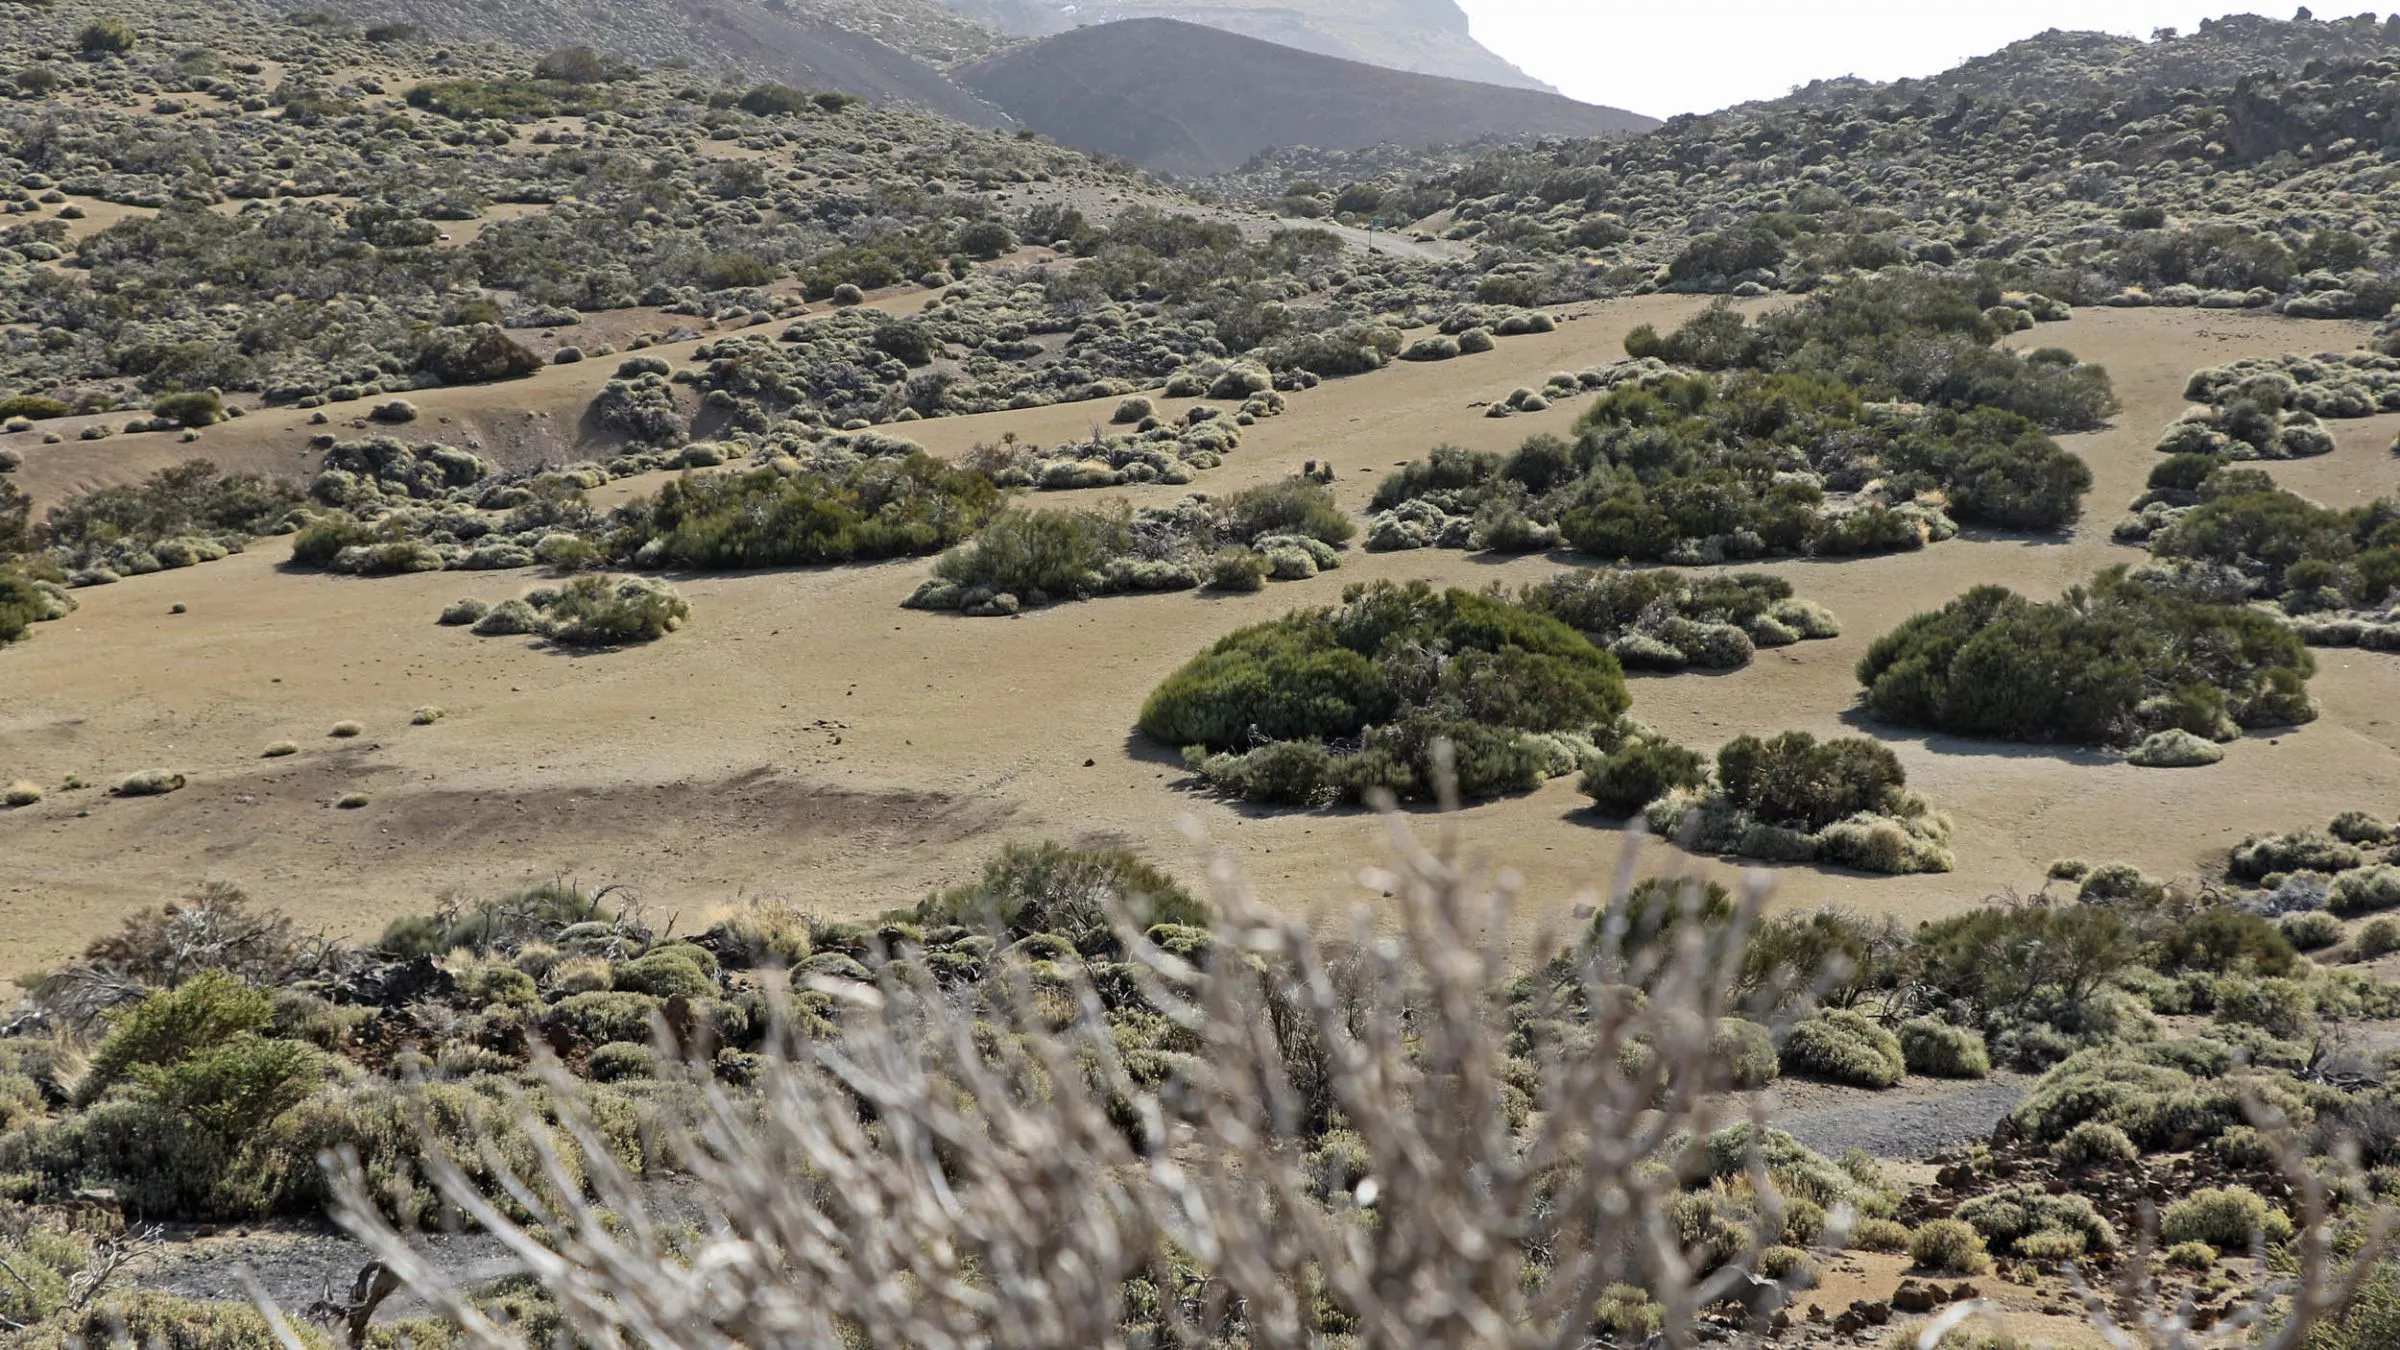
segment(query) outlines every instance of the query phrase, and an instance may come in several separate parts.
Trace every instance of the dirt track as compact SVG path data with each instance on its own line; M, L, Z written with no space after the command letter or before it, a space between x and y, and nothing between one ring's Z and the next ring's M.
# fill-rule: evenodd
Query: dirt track
M0 778L102 782L154 765L190 775L190 787L165 798L119 801L85 789L0 817L0 974L55 961L132 910L207 878L231 880L329 930L360 936L452 889L475 894L554 875L621 884L687 927L743 895L776 894L835 915L906 902L969 873L1006 837L1128 842L1197 877L1175 822L1189 815L1238 853L1264 894L1293 907L1356 897L1347 877L1379 855L1376 823L1359 812L1261 814L1193 793L1171 757L1130 735L1139 700L1165 672L1227 629L1336 596L1345 581L1420 576L1458 585L1529 581L1562 565L1543 557L1494 562L1455 553L1350 554L1336 574L1240 597L1120 597L987 621L900 610L929 562L677 578L695 608L689 628L647 648L579 657L434 626L439 608L461 594L499 600L545 580L531 573L450 573L365 580L280 571L280 541L231 560L80 592L84 608L0 657ZM2032 889L2052 857L2125 858L2159 874L2189 874L2246 831L2322 821L2346 806L2388 811L2399 782L2400 657L2329 650L2314 688L2325 717L2292 734L2245 739L2208 770L2143 771L2095 754L1890 733L1912 779L1956 818L1957 873L1909 879L1779 868L1781 898L1914 917L1960 909L2006 888ZM2359 326L2163 308L2091 311L2021 336L2107 363L2128 406L2114 428L2070 440L2096 470L2087 522L2068 540L1961 539L1912 555L1777 566L1845 622L1843 638L1762 653L1748 670L1636 681L1636 715L1701 747L1743 731L1855 730L1853 663L1874 635L1980 581L2046 594L2138 553L2111 545L2107 529L2140 485L2190 369L2238 355L2350 346ZM1633 323L1676 320L1693 301L1655 297L1592 307L1553 334L1503 340L1495 353L1327 383L1255 429L1200 489L1224 492L1330 458L1344 504L1359 510L1380 473L1443 440L1490 450L1572 423L1580 399L1541 414L1488 420L1478 405L1543 376L1612 359ZM1620 846L1563 779L1528 797L1476 806L1454 822L1460 838L1525 876L1529 922L1566 923L1578 891L1602 878ZM2393 490L2392 417L2336 423L2337 453L2274 471L2321 500L2353 501ZM917 423L908 431L942 454L1012 431L1040 441L1083 435L1106 409L1089 404ZM185 449L156 436L75 446L77 454L157 454L282 455L283 423L255 415ZM493 391L429 391L419 406L464 419L519 405L540 377ZM333 722L366 722L360 741L327 740ZM304 746L293 759L257 758L282 737ZM408 726L411 708L446 707L439 724ZM353 788L373 796L365 810L329 808Z

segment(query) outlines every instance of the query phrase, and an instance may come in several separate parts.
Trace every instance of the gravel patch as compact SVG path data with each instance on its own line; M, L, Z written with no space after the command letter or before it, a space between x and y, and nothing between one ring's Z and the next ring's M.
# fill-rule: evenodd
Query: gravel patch
M1915 1159L1984 1138L2021 1101L2035 1079L2032 1075L2002 1071L1982 1080L1935 1080L1911 1078L1900 1088L1884 1092L1813 1083L1783 1083L1776 1087L1784 1108L1773 1115L1771 1123L1813 1150L1836 1157L1853 1147L1882 1158Z

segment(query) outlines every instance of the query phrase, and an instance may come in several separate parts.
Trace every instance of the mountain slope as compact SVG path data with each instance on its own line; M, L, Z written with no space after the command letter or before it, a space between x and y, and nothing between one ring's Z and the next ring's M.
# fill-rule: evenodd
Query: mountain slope
M1382 143L1429 145L1493 136L1612 135L1645 131L1657 122L1623 110L1578 103L1554 94L1402 72L1307 52L1176 20L1136 19L1081 28L1014 48L954 72L968 87L1010 115L1060 142L1086 151L1121 155L1156 171L1198 175L1233 169L1259 150L1282 144L1356 148Z
M952 8L1005 32L1048 36L1077 26L1140 18L1177 19L1320 54L1397 70L1556 93L1480 44L1471 36L1467 15L1453 0L1136 0L945 0Z
M2144 40L2108 33L2051 29L1927 78L1878 83L1852 78L1814 81L1787 97L1754 105L1763 108L1819 107L1872 101L1903 102L1922 97L1946 104L1963 95L1990 102L2106 101L2153 89L2228 89L2244 76L2258 73L2297 74L2313 63L2353 62L2400 54L2400 14L2380 22L2372 13L2330 20L2282 20L2239 14L2203 21L2194 31Z
M682 62L710 75L727 73L814 89L838 89L882 102L908 102L976 126L1005 126L1011 119L948 78L933 62L990 52L1005 41L929 0L808 0L771 7L744 0L614 0L599 6L570 0L510 0L492 5L469 0L287 0L270 0L283 10L332 9L362 24L407 19L444 38L501 40L539 51L580 43L649 67Z

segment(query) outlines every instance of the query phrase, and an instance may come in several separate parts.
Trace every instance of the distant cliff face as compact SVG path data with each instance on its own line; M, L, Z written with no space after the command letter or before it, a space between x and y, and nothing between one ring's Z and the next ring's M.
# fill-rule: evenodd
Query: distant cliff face
M1521 88L1551 89L1473 40L1466 15L1455 0L943 0L955 10L1005 31L1035 36L1053 34L1075 26L1135 18L1177 19L1303 50L1398 70Z

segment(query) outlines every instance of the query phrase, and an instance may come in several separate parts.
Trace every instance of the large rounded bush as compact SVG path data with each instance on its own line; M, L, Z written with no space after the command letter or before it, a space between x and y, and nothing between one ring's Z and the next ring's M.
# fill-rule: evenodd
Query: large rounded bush
M1860 1012L1829 1009L1799 1023L1788 1032L1780 1055L1784 1073L1821 1078L1856 1086L1880 1089L1897 1085L1907 1070L1899 1039Z
M2106 745L2134 744L2152 731L2193 723L2214 732L2221 721L2248 728L2303 722L2315 717L2304 684L2316 667L2297 634L2272 618L2247 609L2189 601L2144 586L2119 567L2051 602L2034 602L1998 586L1979 586L1935 611L1916 615L1876 641L1856 667L1870 712L1890 722L1971 736Z
M1144 704L1138 725L1152 739L1193 752L1203 775L1263 800L1311 799L1291 777L1297 762L1289 754L1273 759L1273 786L1264 786L1255 756L1281 742L1358 742L1320 760L1326 792L1352 797L1376 785L1414 794L1430 786L1434 744L1449 741L1460 790L1474 797L1522 789L1572 767L1578 757L1562 743L1535 744L1527 737L1584 735L1612 725L1630 703L1617 662L1562 623L1492 596L1386 582L1348 588L1339 608L1304 610L1232 633L1161 682Z

